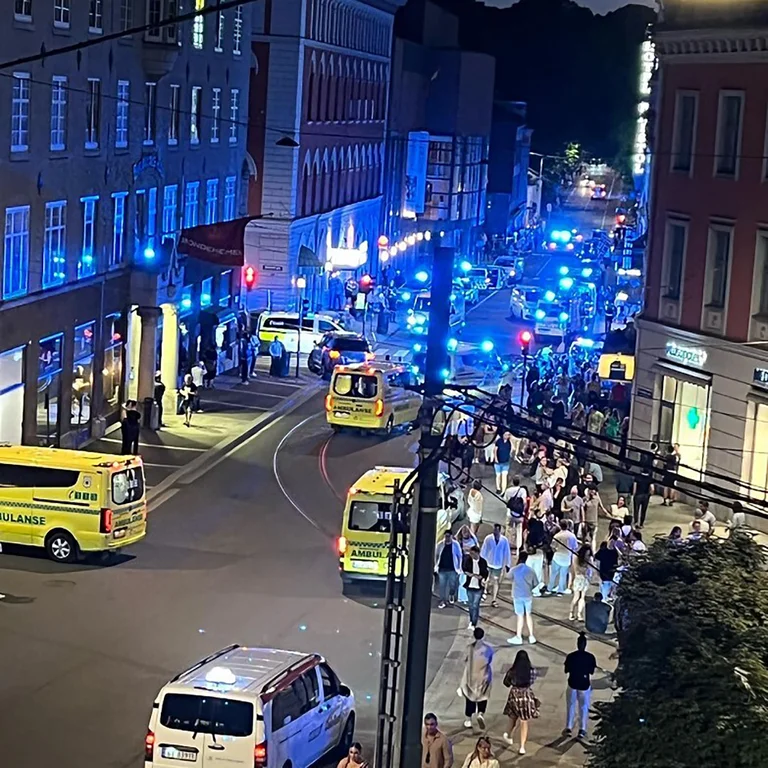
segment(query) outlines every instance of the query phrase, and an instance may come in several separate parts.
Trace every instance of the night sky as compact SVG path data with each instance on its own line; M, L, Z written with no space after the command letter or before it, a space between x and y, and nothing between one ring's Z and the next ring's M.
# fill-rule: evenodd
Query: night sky
M574 0L579 4L587 7L600 14L606 13L614 10L624 5L632 3L648 5L652 7L656 7L656 0ZM502 8L511 6L516 0L479 0L489 6Z

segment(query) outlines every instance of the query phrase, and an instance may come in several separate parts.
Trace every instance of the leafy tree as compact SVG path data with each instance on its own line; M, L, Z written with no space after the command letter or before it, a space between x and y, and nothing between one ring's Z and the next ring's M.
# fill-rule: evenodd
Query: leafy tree
M750 768L768 765L768 581L765 553L761 547L745 535L736 534L726 541L701 541L674 548L662 541L652 545L646 558L631 567L618 586L619 609L627 621L620 637L619 663L616 674L618 689L612 701L595 705L600 716L588 762L589 768Z

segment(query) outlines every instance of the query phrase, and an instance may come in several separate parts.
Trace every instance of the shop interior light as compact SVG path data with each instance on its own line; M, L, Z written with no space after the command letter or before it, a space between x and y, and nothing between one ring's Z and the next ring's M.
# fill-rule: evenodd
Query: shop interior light
M406 242L405 241L402 241L398 242L397 247L400 252L404 252L406 250L407 246Z

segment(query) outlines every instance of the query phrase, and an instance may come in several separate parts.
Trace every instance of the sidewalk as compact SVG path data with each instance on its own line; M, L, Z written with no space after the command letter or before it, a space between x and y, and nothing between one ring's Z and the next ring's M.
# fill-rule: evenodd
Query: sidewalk
M534 627L537 640L536 645L511 646L506 640L516 633L516 619L512 611L509 582L505 580L499 596L499 607L494 609L487 603L482 603L480 615L486 638L496 651L493 667L494 681L486 719L486 734L491 738L494 755L503 766L520 764L534 768L579 768L584 765L586 757L583 744L574 739L561 737L566 715L566 680L562 666L566 655L576 649L577 634L584 629L583 622L569 621L570 597L546 596L534 599ZM427 691L424 711L436 712L442 729L453 742L456 768L461 768L466 757L473 749L480 733L476 725L473 731L464 728L464 699L457 694L470 637L466 630L466 606L456 606L453 610L462 612L453 645ZM538 674L533 690L542 703L540 718L531 722L526 756L518 756L519 737L514 748L507 745L501 737L509 725L503 711L508 691L502 684L503 677L521 647L527 651ZM687 534L687 525L693 518L693 507L680 502L668 508L654 495L643 532L645 540L650 543L656 536L667 536L674 525L680 525ZM611 656L617 649L612 625L608 634L602 637L589 635L588 650L597 657L598 671L593 678L593 702L608 700L611 696L610 675L616 665ZM478 534L480 541L491 531L493 523L506 521L506 506L489 492L484 491L483 523ZM606 473L601 489L601 496L606 506L616 501L613 473ZM475 464L472 475L480 478L486 488L494 489L492 468ZM727 527L718 524L715 535L726 535ZM607 520L601 520L599 536L607 531ZM524 478L523 483L532 487L532 478Z
M256 425L289 409L297 403L309 398L324 385L323 381L307 370L305 358L301 360L299 376L281 379L269 378L269 359L261 356L257 361L257 375L244 384L235 372L218 375L214 382L215 389L201 389L201 403L202 411L194 414L189 429L184 424L184 417L166 409L163 417L164 427L156 432L142 428L138 450L144 461L146 484L151 500L152 490L214 449L220 450L236 441ZM101 438L90 443L86 450L114 454L120 453L121 443L120 425L115 425Z

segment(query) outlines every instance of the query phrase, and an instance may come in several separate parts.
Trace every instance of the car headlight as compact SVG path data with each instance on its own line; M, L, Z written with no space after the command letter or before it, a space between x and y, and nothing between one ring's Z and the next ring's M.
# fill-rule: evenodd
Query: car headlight
M417 315L416 317L415 315L415 320L418 325L424 325L426 322L426 317L422 315Z
M416 319L413 315L409 315L406 321L409 326L415 325L416 323Z

